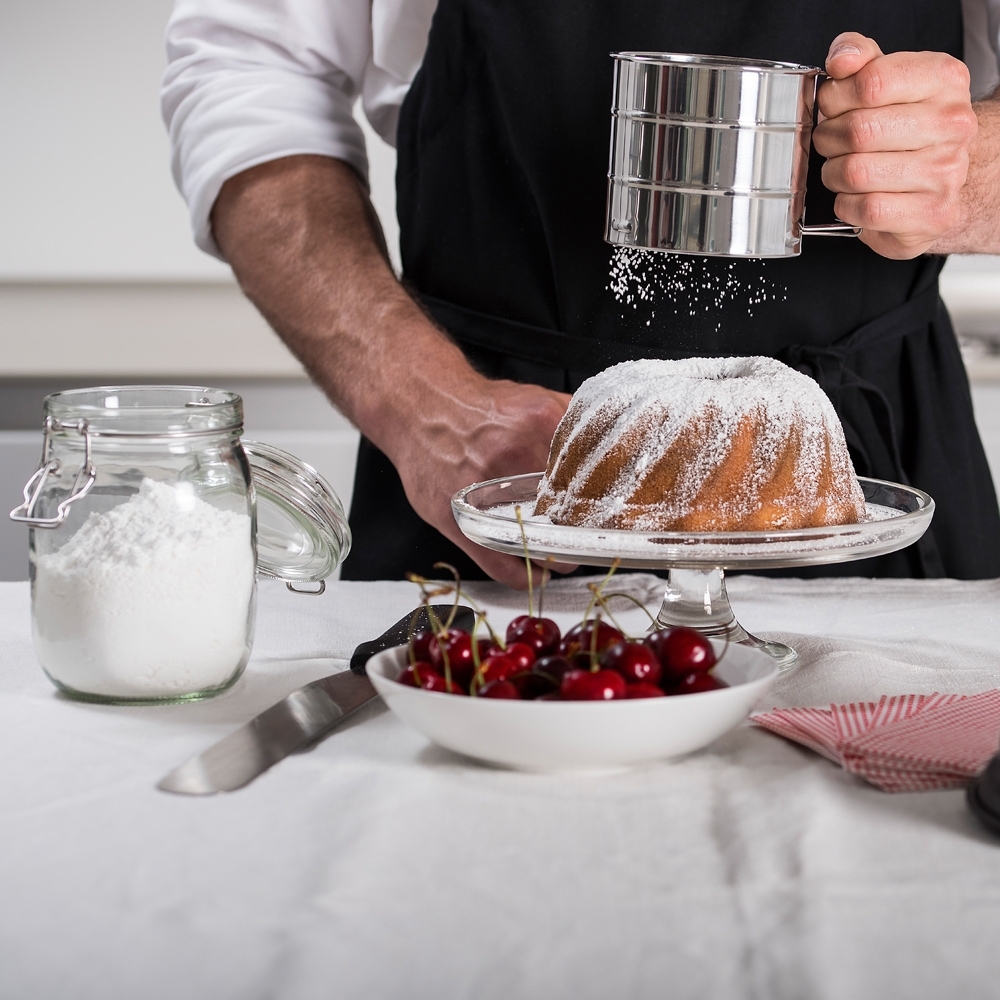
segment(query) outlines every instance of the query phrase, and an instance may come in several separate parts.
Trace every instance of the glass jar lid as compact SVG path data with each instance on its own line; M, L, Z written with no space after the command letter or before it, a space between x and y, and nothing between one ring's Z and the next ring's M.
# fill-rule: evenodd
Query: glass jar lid
M333 573L350 551L352 538L342 504L331 487L315 469L285 451L260 442L243 441L251 469L256 499L258 574L282 580L289 584L322 582Z

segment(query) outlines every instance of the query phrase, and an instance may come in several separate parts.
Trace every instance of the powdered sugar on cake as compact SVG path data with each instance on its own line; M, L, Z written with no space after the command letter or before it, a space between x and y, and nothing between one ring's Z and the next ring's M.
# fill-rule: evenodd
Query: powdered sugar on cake
M648 360L621 363L586 381L576 393L554 437L548 468L539 488L537 511L558 523L644 530L731 530L855 522L865 517L865 508L837 416L827 397L813 380L772 358Z

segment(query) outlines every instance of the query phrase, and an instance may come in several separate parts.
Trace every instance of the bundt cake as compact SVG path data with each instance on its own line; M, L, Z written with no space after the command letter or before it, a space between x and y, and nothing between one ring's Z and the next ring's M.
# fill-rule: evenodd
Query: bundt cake
M547 468L539 487L535 512L558 524L651 531L715 531L789 529L859 522L866 510L839 420L828 398L814 380L771 358L752 357L644 360L621 363L585 381L574 395L553 439Z

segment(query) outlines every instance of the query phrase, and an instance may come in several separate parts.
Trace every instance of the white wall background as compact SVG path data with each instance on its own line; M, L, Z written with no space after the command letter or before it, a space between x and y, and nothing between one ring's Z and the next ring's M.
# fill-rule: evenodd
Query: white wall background
M167 139L158 114L158 85L164 62L163 30L171 5L170 0L4 0L0 6L0 129L5 153L0 159L0 280L216 280L227 278L228 269L192 247L182 204L169 176Z
M0 281L217 281L229 279L228 268L196 249L191 241L185 208L170 178L167 137L159 116L158 89L165 61L163 33L173 0L0 0ZM388 230L395 226L392 180L395 153L368 130L373 180Z

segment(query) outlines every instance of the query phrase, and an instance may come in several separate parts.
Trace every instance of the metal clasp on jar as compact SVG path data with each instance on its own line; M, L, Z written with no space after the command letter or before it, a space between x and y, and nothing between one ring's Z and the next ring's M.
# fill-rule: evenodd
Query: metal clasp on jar
M10 519L37 528L56 528L63 524L68 516L70 505L88 495L96 479L96 470L91 459L91 437L87 421L82 419L72 423L64 423L49 415L45 422L42 455L39 467L26 484L23 491L24 502L9 513ZM68 496L58 504L55 516L47 518L37 516L34 512L36 504L50 476L58 476L61 468L60 460L51 457L52 436L57 433L66 433L76 431L84 440L84 461L75 476Z

